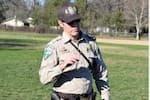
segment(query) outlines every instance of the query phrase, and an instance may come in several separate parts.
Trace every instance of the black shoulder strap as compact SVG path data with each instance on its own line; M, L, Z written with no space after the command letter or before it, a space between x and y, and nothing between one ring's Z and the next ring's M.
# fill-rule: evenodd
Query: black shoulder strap
M94 35L88 34L87 33L88 38L93 41L96 41L96 37Z
M88 63L90 68L91 66L92 68L92 65L88 58L84 55L82 51L76 46L74 46L76 45L71 42L73 41L70 41L70 44L81 54Z

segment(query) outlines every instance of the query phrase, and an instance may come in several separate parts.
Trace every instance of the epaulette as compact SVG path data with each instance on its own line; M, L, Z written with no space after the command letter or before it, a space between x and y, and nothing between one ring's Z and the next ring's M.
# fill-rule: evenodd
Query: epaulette
M51 40L48 44L53 44L62 39L62 37L60 36L57 37Z
M88 36L90 40L95 41L96 41L96 37L95 36L90 34L89 32L87 35Z

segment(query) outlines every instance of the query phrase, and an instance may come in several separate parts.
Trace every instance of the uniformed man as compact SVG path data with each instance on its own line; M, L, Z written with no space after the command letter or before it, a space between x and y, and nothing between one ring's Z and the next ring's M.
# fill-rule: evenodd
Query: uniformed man
M46 84L50 82L54 82L52 100L94 100L93 97L92 78L92 74L95 81L96 85L101 95L102 100L109 100L109 88L107 76L107 70L101 54L97 44L95 43L95 39L87 34L82 32L81 32L79 24L81 19L81 18L78 13L77 9L73 4L69 3L65 3L58 11L58 23L63 30L62 36L60 36L54 39L50 42L49 42L45 48L43 57L41 65L39 72L40 78L41 83Z

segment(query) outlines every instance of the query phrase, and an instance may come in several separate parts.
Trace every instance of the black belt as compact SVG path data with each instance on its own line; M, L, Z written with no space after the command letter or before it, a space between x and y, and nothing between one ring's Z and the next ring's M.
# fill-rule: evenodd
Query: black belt
M86 94L70 94L58 92L54 92L61 98L67 99L71 100L73 98L77 98L75 99L82 97L86 98L90 96L91 94L92 96L92 93Z
M62 93L54 91L53 91L51 96L51 100L61 100L61 98L64 100L80 100L80 98L87 98L87 100L96 100L96 92L92 91L91 93L87 94L70 94Z

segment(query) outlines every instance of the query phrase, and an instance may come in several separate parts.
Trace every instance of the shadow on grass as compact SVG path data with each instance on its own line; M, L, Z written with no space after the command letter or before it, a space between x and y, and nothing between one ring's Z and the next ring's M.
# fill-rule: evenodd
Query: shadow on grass
M41 42L36 40L26 39L0 39L0 50L6 50L6 49L10 50L14 50L27 49L32 49L30 48L34 49L34 47L41 44Z

